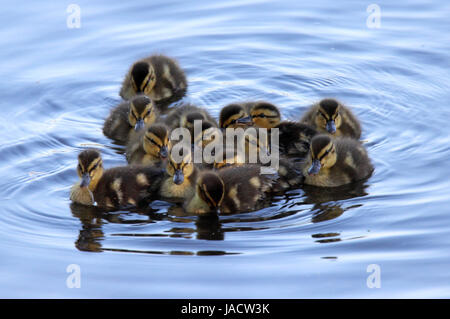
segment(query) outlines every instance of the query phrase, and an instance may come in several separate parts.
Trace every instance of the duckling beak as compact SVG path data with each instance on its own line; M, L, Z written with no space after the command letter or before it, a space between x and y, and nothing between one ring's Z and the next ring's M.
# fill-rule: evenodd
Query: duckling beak
M331 134L337 133L336 132L336 128L334 120L331 120L326 123L326 130Z
M145 124L143 119L139 119L136 123L135 126L135 130L138 131L143 128L144 128Z
M184 175L182 171L180 170L176 170L174 175L173 178L173 182L177 185L179 185L183 183L184 181Z
M252 123L252 119L251 116L247 116L247 117L240 118L236 120L236 123L241 124L248 124Z
M167 146L162 146L159 153L160 157L164 159L168 157L168 150Z
M314 175L318 174L321 168L321 164L319 160L318 159L314 159L311 166L308 170L308 174L310 175Z
M87 187L90 183L90 177L88 173L84 173L81 178L80 187Z

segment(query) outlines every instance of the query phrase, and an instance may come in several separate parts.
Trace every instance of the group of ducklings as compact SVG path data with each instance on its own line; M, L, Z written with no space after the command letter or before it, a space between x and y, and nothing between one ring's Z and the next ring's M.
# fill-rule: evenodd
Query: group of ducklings
M275 105L262 101L229 104L222 109L217 122L207 110L190 104L170 107L167 106L185 96L187 89L187 80L183 71L175 60L163 55L154 55L133 63L125 77L120 92L123 102L113 109L104 122L103 132L106 136L126 146L127 166L104 169L100 152L91 148L79 153L77 171L81 180L72 187L70 197L72 201L86 205L96 205L109 209L116 209L144 205L155 198L182 203L187 213L204 213L218 211L225 213L243 212L258 209L269 193L305 184L323 187L335 187L365 179L371 175L373 168L366 150L360 141L361 127L357 119L350 110L335 99L324 99L310 107L299 121L281 121L281 113ZM175 161L171 154L173 144L170 133L174 128L186 128L191 133L193 145L205 146L205 136L218 129L225 134L227 128L265 128L270 133L274 128L278 128L280 161L277 174L262 174L260 169L263 164L240 162L235 159L211 163L194 163L192 153L183 154L182 160ZM201 120L201 136L193 136L195 120ZM257 140L245 142L256 144L258 149L269 146Z

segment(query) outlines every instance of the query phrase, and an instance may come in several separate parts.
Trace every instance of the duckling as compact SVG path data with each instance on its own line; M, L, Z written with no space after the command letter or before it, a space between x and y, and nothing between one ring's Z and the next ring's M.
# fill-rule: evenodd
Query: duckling
M243 166L233 166L224 168L217 171L207 170L200 173L196 183L195 194L185 202L184 207L187 212L201 214L212 212L219 210L224 214L235 213L255 210L263 207L263 201L271 190L273 181L272 176L260 174L260 165L245 165Z
M101 155L97 150L90 149L81 152L78 157L77 173L82 180L71 188L70 199L74 202L86 205L94 205L95 201L99 207L112 208L117 208L142 205L153 194L155 194L164 176L164 170L153 167L135 166L116 167L104 171Z
M224 146L222 131L212 123L207 121L202 121L201 131L195 135L194 140L192 147L192 151L194 154L194 160L197 153L201 154L201 163L196 163L196 166L201 169L212 169L213 167L216 150L219 146Z
M280 154L285 155L295 156L299 158L304 158L307 154L309 150L311 140L318 132L312 127L308 125L302 123L287 121L283 121L274 127L279 129L279 136L278 140L279 150Z
M300 122L310 125L320 132L331 134L335 136L351 137L357 139L361 138L361 127L359 122L355 116L350 110L350 109L334 99L323 99L318 103L314 104L301 119Z
M150 98L144 95L137 95L129 101L122 102L115 108L111 112L104 123L103 130L104 135L120 143L126 143L131 135L132 137L135 132L143 129L145 125L149 125L155 122L159 116L159 112Z
M251 118L247 112L244 106L239 104L234 103L226 106L221 110L219 117L219 124L220 128L236 128L241 127L245 128L246 127L251 126L252 123Z
M161 167L164 165L169 154L169 150L171 146L171 143L169 139L169 128L163 124L152 124L147 129L139 131L128 143L126 149L126 157L129 164L155 165Z
M281 122L281 114L278 108L274 105L268 102L262 101L256 102L248 102L244 103L244 107L246 108L247 112L250 116L253 124L256 127L269 129L274 127Z
M279 150L282 155L294 155L300 157L304 157L307 153L309 149L309 145L311 138L318 132L312 127L306 124L290 121L281 121L281 114L277 106L267 102L262 101L260 102L249 102L245 104L246 107L249 111L254 126L260 128L265 128L270 130L274 128L279 128L279 141L278 139Z
M140 60L133 64L124 79L120 92L120 96L125 99L129 99L139 93L143 93L149 96L157 104L174 102L180 99L185 95L187 88L187 81L184 72L180 67L176 60L166 56L156 54Z
M348 138L336 138L332 139L329 135L320 134L313 137L310 148L310 152L304 167L303 171L305 178L304 183L310 185L326 187L336 187L358 181L366 178L370 176L374 169L371 163L366 150L360 142L354 139Z
M165 124L172 130L179 127L188 129L191 135L191 142L194 143L194 122L197 120L208 122L216 127L218 126L215 120L206 110L196 106L189 104L184 105L174 109L169 113L165 119Z
M197 175L197 169L192 161L192 156L190 152L184 155L180 161L176 160L171 152L170 152L166 169L166 173L164 181L162 183L160 190L160 194L164 199L168 199L175 202L183 201L183 200L192 196L195 190L195 182Z

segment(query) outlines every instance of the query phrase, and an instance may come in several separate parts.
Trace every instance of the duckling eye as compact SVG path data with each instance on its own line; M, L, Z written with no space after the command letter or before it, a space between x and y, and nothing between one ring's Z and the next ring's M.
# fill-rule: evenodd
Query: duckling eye
M146 138L147 140L153 144L159 147L161 146L154 140L154 139L147 137Z
M89 170L89 174L90 173L93 171L99 166L100 162L98 162Z

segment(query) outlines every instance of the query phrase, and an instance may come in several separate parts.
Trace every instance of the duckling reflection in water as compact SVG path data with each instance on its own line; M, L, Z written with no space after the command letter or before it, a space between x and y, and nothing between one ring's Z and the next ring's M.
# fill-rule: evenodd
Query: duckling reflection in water
M187 88L187 82L185 74L175 59L162 55L155 55L139 60L133 64L124 79L120 92L120 96L125 99L130 99L137 94L142 93L148 96L159 105L177 101L185 95Z
M314 128L322 133L327 133L336 136L348 137L358 139L361 137L361 126L355 115L351 112L349 108L345 106L341 103L334 99L323 99L318 103L314 104L301 119L300 122L310 125Z
M108 117L105 121L103 128L104 135L121 143L126 143L136 130L137 132L146 126L156 122L159 116L159 112L151 99L144 95L139 95L128 101L123 102L113 109Z
M81 180L72 187L70 195L70 199L74 202L86 205L94 205L96 202L99 207L112 208L118 208L141 205L148 200L152 195L156 193L164 175L164 171L155 167L135 166L131 166L117 167L106 170L103 169L103 164L101 156L97 150L90 149L81 152L78 157L78 161L77 172Z
M303 171L305 178L304 183L310 185L325 187L335 187L355 182L369 177L372 173L374 168L371 163L366 150L360 142L356 140L348 138L337 138L333 139L328 135L316 135L312 140L309 154L304 166Z

